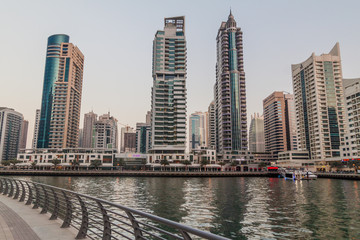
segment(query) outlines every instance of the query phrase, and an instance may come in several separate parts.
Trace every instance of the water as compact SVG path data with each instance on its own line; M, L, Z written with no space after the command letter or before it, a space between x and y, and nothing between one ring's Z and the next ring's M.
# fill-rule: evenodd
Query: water
M163 217L224 236L233 239L360 239L360 182L347 180L321 179L314 181L291 181L275 178L246 178L242 177L230 178L166 178L126 177L21 177L25 179L48 184L95 196Z

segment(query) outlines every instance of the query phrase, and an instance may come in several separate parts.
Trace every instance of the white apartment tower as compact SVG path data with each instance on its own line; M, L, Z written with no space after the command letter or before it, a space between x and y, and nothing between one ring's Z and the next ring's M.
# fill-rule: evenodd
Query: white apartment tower
M345 121L343 98L341 61L339 44L337 42L332 50L327 54L317 56L313 53L307 60L301 63L292 65L292 73L295 102L297 125L299 150L308 150L311 159L323 161L330 158L336 158L340 157L340 147L344 141Z
M85 148L89 148L93 147L93 141L94 129L94 125L97 120L97 114L95 114L92 110L91 112L84 114L83 137L82 135L82 147Z
M164 30L157 31L153 42L153 76L151 122L151 153L158 154L158 158L164 159L162 154L184 154L186 146L186 78L186 63L187 59L185 33L185 16L179 17L164 18Z
M35 120L34 127L33 138L32 145L32 149L36 149L37 148L38 134L39 130L40 116L40 109L36 109Z
M92 143L94 148L116 149L117 149L118 145L118 140L117 142L118 136L117 119L112 116L111 117L109 112L108 114L101 115L99 118L94 124L93 139Z

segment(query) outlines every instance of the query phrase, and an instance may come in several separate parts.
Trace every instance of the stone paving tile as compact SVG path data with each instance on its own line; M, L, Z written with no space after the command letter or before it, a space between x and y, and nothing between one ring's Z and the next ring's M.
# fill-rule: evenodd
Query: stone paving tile
M38 236L22 218L12 210L5 205L1 200L0 202L0 240L40 240Z

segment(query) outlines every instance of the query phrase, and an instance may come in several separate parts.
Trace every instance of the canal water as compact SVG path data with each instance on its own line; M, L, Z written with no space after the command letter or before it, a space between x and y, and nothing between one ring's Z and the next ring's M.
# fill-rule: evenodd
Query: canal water
M20 177L24 179L44 183L95 196L179 222L233 239L360 239L360 182L347 180L321 179L314 181L292 181L276 178L254 178L250 177L218 178L167 178L133 177Z

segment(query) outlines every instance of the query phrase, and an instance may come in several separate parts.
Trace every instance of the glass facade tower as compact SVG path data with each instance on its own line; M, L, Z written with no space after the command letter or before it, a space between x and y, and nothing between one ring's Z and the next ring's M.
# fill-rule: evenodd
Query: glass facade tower
M79 126L83 71L84 56L78 48L69 42L69 36L62 34L57 34L49 37L48 39L44 79L40 116L37 144L37 148L57 148L78 147Z
M216 83L214 88L215 96L215 103L217 123L216 146L218 152L222 153L230 151L243 151L247 150L248 143L247 134L247 122L246 99L245 77L243 57L242 30L236 26L236 22L233 16L230 12L227 22L222 22L217 37L217 48Z

